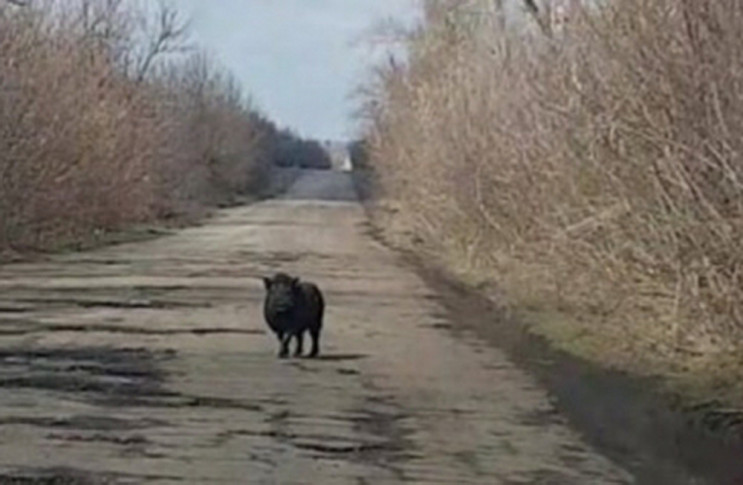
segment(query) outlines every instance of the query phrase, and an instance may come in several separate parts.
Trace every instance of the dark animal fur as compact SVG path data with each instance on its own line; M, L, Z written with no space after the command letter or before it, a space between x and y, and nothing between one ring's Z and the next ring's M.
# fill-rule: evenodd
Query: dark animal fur
M303 351L304 332L308 331L312 339L312 347L308 357L316 357L319 352L319 342L325 305L323 296L318 287L310 282L301 281L284 273L278 273L272 278L263 278L265 288L267 293L264 301L264 314L267 324L276 335L280 343L279 357L283 358L289 355L289 344L292 338L296 339L295 356L301 356Z

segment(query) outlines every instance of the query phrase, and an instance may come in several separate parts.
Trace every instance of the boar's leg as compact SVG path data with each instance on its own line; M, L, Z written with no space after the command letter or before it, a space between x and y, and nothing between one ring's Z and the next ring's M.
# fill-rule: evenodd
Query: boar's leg
M304 331L300 331L295 334L296 341L296 346L294 356L298 357L302 356L303 352L304 335Z
M279 358L284 358L288 357L289 353L289 345L292 335L290 332L285 332L282 336L280 343Z
M316 357L319 353L319 347L320 331L319 327L314 329L310 329L310 333L312 341L312 345L309 357Z

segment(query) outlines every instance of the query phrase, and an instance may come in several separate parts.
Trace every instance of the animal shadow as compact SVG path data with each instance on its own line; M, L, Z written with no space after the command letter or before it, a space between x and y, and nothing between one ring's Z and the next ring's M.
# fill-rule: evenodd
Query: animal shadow
M314 359L320 361L336 362L351 361L363 359L369 357L364 354L321 354Z

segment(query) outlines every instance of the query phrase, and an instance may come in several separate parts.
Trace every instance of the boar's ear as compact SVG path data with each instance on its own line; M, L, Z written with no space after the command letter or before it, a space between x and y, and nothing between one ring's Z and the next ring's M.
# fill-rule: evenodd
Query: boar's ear
M263 282L266 290L270 290L272 284L272 280L270 278L266 277L262 277Z
M298 277L294 277L293 279L292 277L292 285L293 287L297 287L299 285L300 279Z

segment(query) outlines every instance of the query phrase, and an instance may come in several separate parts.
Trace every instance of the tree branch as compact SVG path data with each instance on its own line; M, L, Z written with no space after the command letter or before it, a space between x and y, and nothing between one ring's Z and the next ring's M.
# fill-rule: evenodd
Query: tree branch
M540 29L546 36L551 37L552 35L552 29L550 15L550 4L547 2L544 12L540 9L535 0L522 0L527 10L537 23Z
M144 54L143 58L137 69L136 80L139 82L143 81L155 60L161 55L174 52L182 51L187 47L182 44L189 28L188 22L179 20L178 11L162 2L159 10L157 30L152 35L147 50Z

